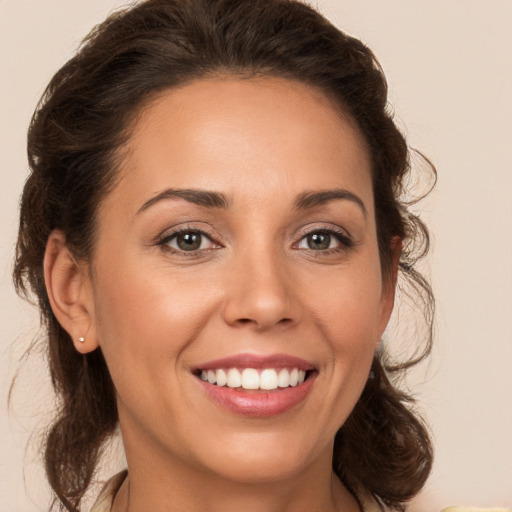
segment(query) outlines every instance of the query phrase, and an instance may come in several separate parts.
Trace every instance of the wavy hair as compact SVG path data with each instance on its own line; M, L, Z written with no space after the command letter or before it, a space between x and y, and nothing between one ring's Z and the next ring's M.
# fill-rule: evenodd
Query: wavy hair
M428 251L428 231L402 198L411 165L411 151L395 123L387 101L387 84L380 65L367 46L337 29L316 11L299 0L149 0L113 14L89 34L74 57L59 70L48 85L33 116L28 135L28 157L31 171L22 195L14 278L15 286L21 295L35 294L46 331L50 374L60 406L43 444L46 473L61 511L77 512L96 471L104 445L116 430L118 419L114 388L101 349L85 355L79 354L53 314L44 283L43 260L47 238L54 228L64 231L69 248L78 259L90 259L94 249L98 205L116 181L118 150L130 135L130 127L143 106L161 91L209 76L281 77L311 85L332 98L357 124L366 141L371 156L378 242L384 280L392 273L392 238L399 236L404 244L399 266L401 281L423 310L428 333L424 338L410 341L419 345L419 356L401 364L388 363L385 351L378 351L373 363L371 376L354 410L335 438L332 468L347 487L354 490L363 488L392 510L404 511L407 502L422 488L432 465L432 447L426 427L413 410L412 398L392 384L400 373L428 355L432 341L433 298L430 285L414 266Z

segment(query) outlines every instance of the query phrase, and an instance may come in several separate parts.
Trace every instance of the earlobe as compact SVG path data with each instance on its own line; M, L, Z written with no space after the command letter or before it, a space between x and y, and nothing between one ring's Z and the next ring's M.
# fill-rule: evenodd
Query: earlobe
M90 281L86 266L78 262L67 246L65 234L59 230L54 230L50 235L47 242L44 260L44 272L45 284L51 307L54 314L60 324L70 336L77 350L82 353L91 352L99 346L95 331L93 314L93 299Z

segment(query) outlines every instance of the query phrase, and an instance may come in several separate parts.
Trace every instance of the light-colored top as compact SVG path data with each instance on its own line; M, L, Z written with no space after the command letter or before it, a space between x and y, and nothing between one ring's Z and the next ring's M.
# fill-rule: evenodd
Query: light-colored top
M119 473L113 477L106 483L104 487L92 508L90 512L111 512L111 510L115 496L127 476L127 472L126 470ZM383 512L383 508L379 506L375 500L369 496L366 496L359 492L357 497L361 505L363 512Z
M440 512L511 512L512 509L498 508L480 508L461 506L453 506L444 509Z
M115 496L122 484L126 478L127 474L127 470L124 470L114 476L106 483L91 510L91 512L110 512L112 507Z

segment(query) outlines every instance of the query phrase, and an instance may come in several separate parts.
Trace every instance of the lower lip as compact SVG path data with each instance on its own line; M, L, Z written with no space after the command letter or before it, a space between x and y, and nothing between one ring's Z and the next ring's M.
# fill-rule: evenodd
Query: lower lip
M221 406L237 414L250 417L267 417L282 414L288 411L303 402L309 393L313 385L317 373L312 373L303 383L295 387L281 388L266 392L259 390L257 392L248 390L238 390L224 386L222 387L213 385L198 378L197 381L202 387L211 399Z

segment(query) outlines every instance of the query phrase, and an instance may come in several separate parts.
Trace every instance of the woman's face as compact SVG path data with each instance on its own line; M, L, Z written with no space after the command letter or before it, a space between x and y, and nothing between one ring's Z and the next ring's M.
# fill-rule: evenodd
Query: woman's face
M100 205L96 248L91 267L91 329L104 354L116 388L120 420L129 464L147 464L151 469L176 464L241 482L285 478L330 463L334 435L352 410L366 382L372 358L392 308L392 287L383 286L377 243L369 156L357 127L319 91L292 81L269 79L208 79L163 93L142 112L124 152L119 183Z

